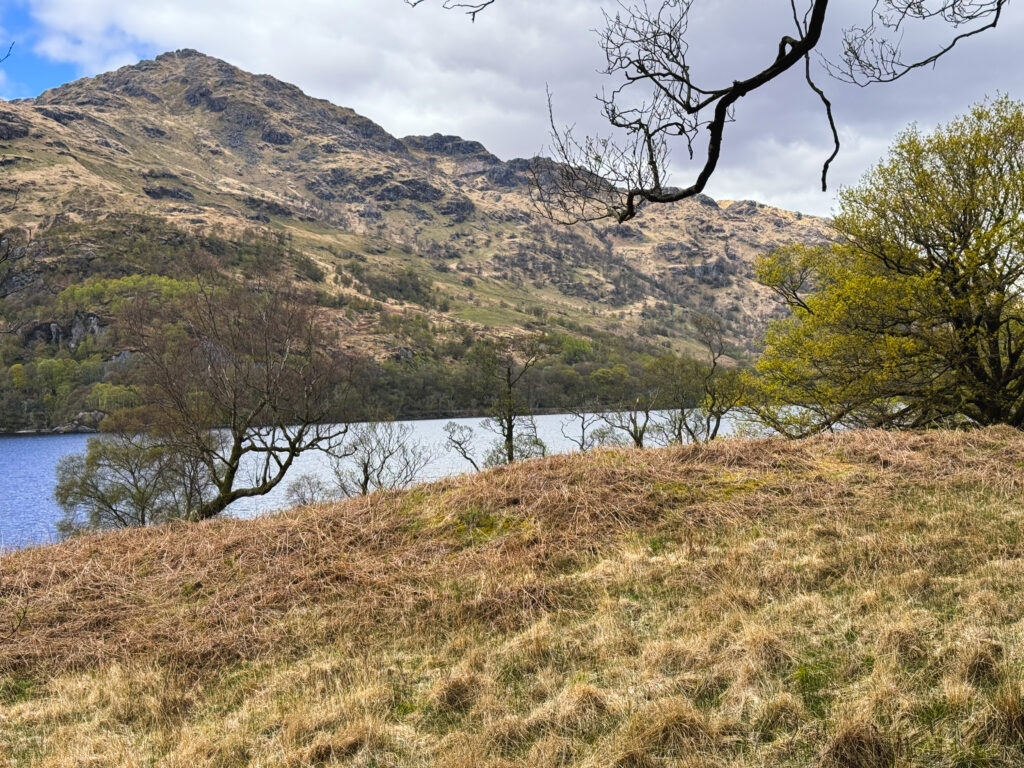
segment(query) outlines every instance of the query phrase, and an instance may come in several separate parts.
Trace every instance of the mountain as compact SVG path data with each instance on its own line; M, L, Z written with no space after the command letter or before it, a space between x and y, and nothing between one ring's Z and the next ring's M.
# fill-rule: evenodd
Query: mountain
M49 90L36 98L0 104L0 164L4 177L0 227L21 226L37 232L73 225L85 248L90 225L127 213L148 215L187 231L273 235L310 260L305 271L329 276L324 287L329 293L367 292L365 275L393 275L409 268L440 297L447 311L419 309L476 326L517 328L541 318L566 318L596 329L631 335L639 332L671 346L686 348L688 312L713 310L726 318L739 346L752 349L766 320L780 309L751 277L755 256L785 241L822 241L829 236L826 221L746 201L718 203L704 196L675 206L650 209L631 224L561 227L544 219L531 204L528 159L499 160L478 142L440 135L395 138L373 121L266 75L254 75L195 51L183 50ZM390 304L408 303L396 294Z

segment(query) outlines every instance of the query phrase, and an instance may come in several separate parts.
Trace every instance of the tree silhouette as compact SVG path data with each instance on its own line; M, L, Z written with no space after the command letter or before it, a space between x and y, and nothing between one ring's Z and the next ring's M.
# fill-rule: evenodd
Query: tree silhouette
M742 98L772 83L794 67L803 66L805 83L820 100L833 138L833 151L823 162L821 180L823 190L827 188L829 168L841 148L830 99L813 78L811 54L819 52L827 19L835 17L839 3L826 0L789 0L794 32L779 39L773 58L751 72L714 72L714 83L698 79L689 56L689 27L694 0L646 0L633 4L621 3L615 14L607 14L600 38L606 59L604 73L617 82L609 91L598 96L605 117L616 136L577 138L571 128L560 129L551 118L555 164L543 164L534 172L539 201L551 218L568 223L612 218L622 222L632 219L645 204L670 203L696 196L704 190L719 164L727 125L733 121L735 104ZM964 40L996 27L1009 0L874 0L866 21L843 30L837 60L823 60L825 70L836 79L862 86L896 81L914 70L930 66ZM908 59L903 50L904 35L911 26L944 23L953 31L948 41L926 56ZM682 188L667 183L672 149L677 144L700 163L693 182ZM495 2L466 3L444 0L444 7L465 9L473 18ZM426 0L406 0L416 7Z

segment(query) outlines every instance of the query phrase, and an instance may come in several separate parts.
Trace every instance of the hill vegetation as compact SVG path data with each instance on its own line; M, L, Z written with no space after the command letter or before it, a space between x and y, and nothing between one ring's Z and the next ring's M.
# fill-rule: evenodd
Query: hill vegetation
M97 295L66 290L140 275L180 278L197 252L216 260L224 273L242 277L266 270L288 280L329 311L345 348L363 351L378 362L420 359L449 365L468 337L498 339L545 331L625 350L612 364L655 351L697 355L694 317L711 312L725 321L733 359L749 356L768 320L782 311L780 303L754 279L754 259L779 243L824 243L830 235L825 221L748 202L716 202L704 197L626 225L555 226L538 213L531 199L531 159L501 161L477 142L441 135L396 138L365 117L306 94L269 76L250 74L194 51L181 51L0 106L0 157L6 181L0 201L0 227L19 255L17 270L0 269L1 327L18 331L0 340L0 423L9 428L49 429L89 422L105 395L92 392L95 383L118 385L117 355L132 349L111 330L111 314ZM43 371L10 369L43 363Z
M380 494L251 521L223 520L112 532L10 554L0 559L0 762L10 765L320 766L844 766L1013 766L1024 760L1024 670L1019 643L1024 441L1019 431L996 427L977 431L912 433L850 432L797 441L729 441L656 450L605 450L522 463L399 493Z

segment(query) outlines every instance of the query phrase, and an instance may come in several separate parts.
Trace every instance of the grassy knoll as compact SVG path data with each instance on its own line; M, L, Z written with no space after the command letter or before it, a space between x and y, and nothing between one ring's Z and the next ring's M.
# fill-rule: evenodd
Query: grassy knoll
M966 433L852 433L797 442L724 442L711 446L556 457L394 494L292 512L252 522L225 521L104 535L0 557L0 764L62 766L625 766L812 766L824 768L1024 765L1024 434L997 428Z

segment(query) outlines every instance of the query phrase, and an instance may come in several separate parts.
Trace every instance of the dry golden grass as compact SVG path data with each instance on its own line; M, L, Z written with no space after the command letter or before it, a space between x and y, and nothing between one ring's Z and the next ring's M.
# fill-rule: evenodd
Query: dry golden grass
M96 536L0 557L0 765L79 766L630 766L955 767L1024 765L1024 435L1007 428L969 432L905 434L858 432L797 442L741 441L654 451L608 451L547 459L414 489L246 522L229 520Z

